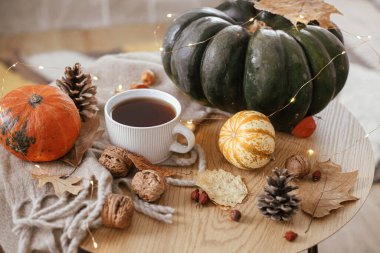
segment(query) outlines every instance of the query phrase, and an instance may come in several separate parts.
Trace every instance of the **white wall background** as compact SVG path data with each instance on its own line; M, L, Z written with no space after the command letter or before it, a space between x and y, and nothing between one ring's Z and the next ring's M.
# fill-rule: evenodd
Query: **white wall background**
M136 23L157 23L163 21L168 13L180 13L189 9L205 6L216 6L223 0L0 0L0 35L7 35L28 32L44 31L44 30L68 28L89 28L103 26L108 26L117 24Z

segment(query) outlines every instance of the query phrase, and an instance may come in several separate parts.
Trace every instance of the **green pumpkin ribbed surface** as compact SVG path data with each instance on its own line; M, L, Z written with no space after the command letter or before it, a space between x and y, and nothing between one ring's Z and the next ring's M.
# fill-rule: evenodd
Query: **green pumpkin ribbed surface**
M229 112L235 112L246 109L256 110L269 116L276 129L281 131L290 132L304 117L318 113L325 108L328 104L343 88L348 76L349 66L347 54L341 54L344 52L343 37L338 27L326 29L319 27L317 22L312 22L306 26L293 27L291 23L283 17L265 12L259 12L253 7L253 3L242 0L226 1L216 8L203 8L190 11L177 18L169 29L164 41L162 59L165 71L175 84L184 92L202 103L210 105ZM272 28L262 28L252 31L246 25L248 20L255 16Z

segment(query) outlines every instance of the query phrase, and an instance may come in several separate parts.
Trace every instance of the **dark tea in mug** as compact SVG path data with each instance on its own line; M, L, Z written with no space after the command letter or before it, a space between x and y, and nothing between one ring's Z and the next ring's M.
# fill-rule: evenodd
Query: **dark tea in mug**
M115 121L128 126L139 127L148 127L161 125L170 121L176 117L176 112L174 108L168 103L162 100L153 98L137 98L126 100L118 104L113 108L111 117Z

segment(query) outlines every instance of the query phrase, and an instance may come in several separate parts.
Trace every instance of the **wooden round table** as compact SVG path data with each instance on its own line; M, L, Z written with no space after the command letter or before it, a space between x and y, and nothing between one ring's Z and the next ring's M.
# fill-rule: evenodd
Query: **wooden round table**
M89 237L82 245L82 249L92 252L143 252L240 252L298 252L310 248L329 237L340 229L353 218L365 201L368 195L372 184L375 164L372 149L363 129L355 118L340 104L333 102L319 115L317 131L309 139L298 139L289 135L277 133L275 160L265 167L254 171L246 171L240 170L226 162L217 147L217 140L220 129L225 120L209 120L201 124L197 131L197 142L204 148L207 157L208 169L223 169L236 175L240 174L246 183L250 193L245 202L238 207L243 216L240 222L233 222L229 220L228 213L211 204L205 207L197 207L195 203L190 200L190 194L193 189L170 186L159 203L174 207L177 211L174 217L174 223L170 225L156 221L139 213L135 214L131 227L124 230L101 228L93 232L99 248L95 249ZM291 222L281 223L272 221L264 217L256 207L256 196L262 193L266 175L272 175L272 168L283 166L286 158L293 154L307 154L307 149L312 149L316 152L310 159L322 161L329 159L341 165L344 171L359 170L358 179L351 193L360 199L356 201L345 203L343 208L334 211L329 215L320 219L314 219L308 232L304 233L310 222L310 216L300 211L296 214ZM288 242L283 238L284 233L289 230L295 231L300 235L295 242ZM195 165L193 168L179 168L178 172L187 172L192 169L196 175Z

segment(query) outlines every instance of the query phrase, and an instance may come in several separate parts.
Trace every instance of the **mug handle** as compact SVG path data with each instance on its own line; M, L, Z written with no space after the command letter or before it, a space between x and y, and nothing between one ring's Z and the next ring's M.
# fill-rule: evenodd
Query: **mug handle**
M195 144L195 138L194 134L191 130L180 123L179 123L173 128L172 133L174 137L176 134L180 134L184 136L185 137L187 141L187 145L183 145L176 141L176 140L172 143L169 150L178 153L187 153L191 151Z

